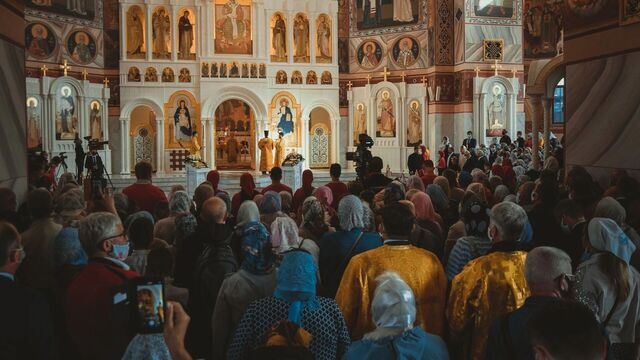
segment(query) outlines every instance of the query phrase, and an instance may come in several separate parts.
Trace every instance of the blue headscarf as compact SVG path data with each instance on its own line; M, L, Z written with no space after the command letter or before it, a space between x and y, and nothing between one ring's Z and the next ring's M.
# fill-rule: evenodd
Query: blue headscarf
M436 212L441 213L445 211L449 206L449 202L448 198L440 186L433 184L429 184L427 187L426 192L430 197L435 208Z
M465 171L461 171L459 175L458 182L460 185L462 189L466 189L473 179L471 174L469 172Z
M78 233L78 229L73 227L65 227L60 232L55 239L54 244L54 257L56 266L67 265L85 265L88 261L88 257L81 244Z
M269 234L265 226L261 223L253 221L244 226L241 249L244 259L241 268L249 272L258 275L269 273L274 269L275 256L271 250L271 244Z
M268 214L275 213L281 210L281 198L279 193L273 191L269 191L265 193L263 198L259 206L260 213L264 214Z
M289 303L288 320L300 325L301 316L302 312L305 307L312 311L319 309L318 299L316 298L317 268L311 254L301 250L294 250L284 254L282 261L277 274L277 285L274 294L275 297Z

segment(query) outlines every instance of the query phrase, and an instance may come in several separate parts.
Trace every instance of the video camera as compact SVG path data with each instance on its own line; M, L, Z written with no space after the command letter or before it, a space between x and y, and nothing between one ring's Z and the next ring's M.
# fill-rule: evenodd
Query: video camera
M372 138L366 134L359 134L359 143L355 152L346 152L346 157L347 161L354 161L356 164L356 169L358 180L363 182L367 167L372 158L371 150L367 150L375 144Z
M84 137L84 139L88 141L88 147L89 151L93 151L104 150L104 145L108 145L110 143L107 141L99 141L99 139L92 138L89 136Z
M68 156L64 155L67 153L65 152L60 152L59 156L58 156L60 159L62 161L68 158Z

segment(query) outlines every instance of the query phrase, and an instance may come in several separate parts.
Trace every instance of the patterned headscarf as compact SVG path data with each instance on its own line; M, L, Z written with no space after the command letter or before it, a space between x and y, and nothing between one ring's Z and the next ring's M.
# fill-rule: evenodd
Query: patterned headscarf
M313 194L320 202L324 207L326 207L331 206L331 205L333 201L333 194L330 188L326 186L321 186L317 188L316 188Z
M137 334L129 343L125 352L122 357L122 360L134 360L138 359L161 360L171 360L172 358L171 354L164 339L163 334Z
M402 185L395 181L390 183L389 183L385 189L384 194L384 204L387 205L405 199L405 193Z
M252 222L260 222L260 216L258 208L255 202L248 200L242 203L239 208L237 217L236 218L236 226L239 228Z
M55 239L54 244L54 257L56 266L67 265L82 265L87 264L88 258L80 242L77 228L71 227L64 227L59 233Z
M272 191L267 191L264 195L259 207L261 214L271 214L282 210L281 203L281 198L279 193Z
M615 221L618 226L622 226L625 221L627 215L625 209L618 201L611 197L605 197L599 201L595 209L594 213L594 217L599 217L611 219Z
M298 234L298 227L294 220L288 217L277 217L271 224L271 244L277 254L280 254L294 248L298 248L300 244L301 240Z
M282 191L280 192L279 192L281 199L281 204L282 210L288 212L292 211L292 207L293 199L292 194L287 191Z
M339 204L338 211L338 216L341 229L346 231L350 231L355 228L361 229L365 226L364 217L364 213L362 201L354 195L348 195L343 197Z
M301 315L305 308L311 311L316 311L319 307L319 303L316 297L317 271L317 267L312 256L306 251L297 250L285 253L277 273L277 284L273 296L289 303L288 319L296 324L300 325Z
M241 268L253 274L259 275L269 273L274 270L275 256L272 251L269 233L264 225L258 221L248 222L244 228L241 246L241 250L244 258Z
M427 185L427 193L430 197L437 212L444 212L449 206L449 202L448 198L440 186L433 184Z
M489 208L483 203L478 201L473 201L470 205L463 208L462 219L465 226L466 234L469 236L474 236L482 238L487 238L487 232L490 220L489 212L490 212Z
M152 214L147 211L139 211L128 216L125 222L125 229L128 229L131 224L136 220L140 218L145 218L149 220L152 224L156 224Z
M616 223L614 220L603 218L592 218L588 225L588 235L591 246L598 250L612 253L614 255L628 264L636 247L630 239Z
M431 199L426 193L420 192L415 194L414 194L410 200L414 204L416 216L416 220L425 220L436 221L436 215Z
M179 190L172 194L170 198L169 205L170 211L174 214L185 213L189 211L192 203L191 199L186 191Z
M407 187L406 185L407 192L413 189L414 189L425 192L425 188L424 183L418 175L414 175L410 176L407 182Z
M302 206L303 220L305 225L312 227L316 226L319 224L324 223L324 211L318 199L313 196L309 196L311 197L306 198Z

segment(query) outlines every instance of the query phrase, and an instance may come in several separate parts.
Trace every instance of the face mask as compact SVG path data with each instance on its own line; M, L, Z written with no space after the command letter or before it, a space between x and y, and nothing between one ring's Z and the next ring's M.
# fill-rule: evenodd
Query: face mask
M129 243L123 244L113 244L112 242L112 251L111 256L121 261L123 261L128 257L129 249Z

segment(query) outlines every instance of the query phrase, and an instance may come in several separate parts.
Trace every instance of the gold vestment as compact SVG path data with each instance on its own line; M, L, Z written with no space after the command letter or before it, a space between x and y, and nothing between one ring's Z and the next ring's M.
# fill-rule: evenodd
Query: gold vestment
M444 316L447 281L443 267L436 256L427 250L408 245L384 245L355 256L351 259L345 271L336 296L336 301L343 313L346 324L349 329L353 340L361 339L364 334L375 329L371 315L371 304L376 286L375 279L385 271L395 271L413 290L416 301L416 319L415 326L421 326L425 331L437 335L442 336L444 332Z
M258 146L261 151L259 170L264 172L268 172L272 170L273 164L273 153L274 141L270 138L264 138L259 141Z

